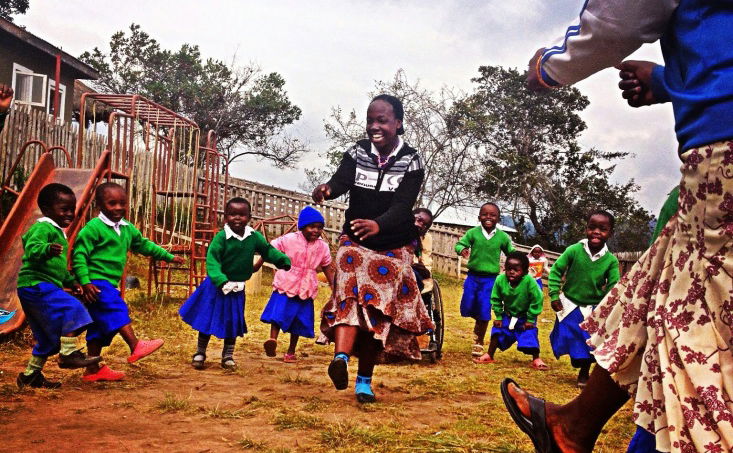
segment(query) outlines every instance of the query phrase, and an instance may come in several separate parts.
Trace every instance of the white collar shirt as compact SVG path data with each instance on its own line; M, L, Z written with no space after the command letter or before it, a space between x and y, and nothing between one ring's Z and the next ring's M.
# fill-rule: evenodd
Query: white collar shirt
M592 254L589 248L587 239L582 239L584 240L578 241L583 244L583 248L588 255L590 259L594 262L603 257L609 250L606 244L604 244L603 248L595 254Z
M495 236L497 229L496 225L491 231L492 232L487 232L483 226L480 226L481 230L486 240L489 240Z
M404 146L404 142L401 137L398 137L398 143L396 147L394 149L389 155L385 161L386 162L393 157L396 156L403 147ZM378 157L381 155L373 143L371 145L371 153Z
M233 237L238 240L242 241L252 234L255 231L250 226L246 226L243 234L239 235L230 228L228 224L225 224L224 229L226 239L229 239Z
M130 224L123 219L117 222L114 222L107 217L104 213L100 212L98 216L101 221L107 225L113 228L116 233L121 237L121 232L120 227L129 225Z
M37 220L37 222L43 222L48 223L61 230L65 238L67 238L66 232L65 232L63 228L62 228L52 219L48 217L42 217Z

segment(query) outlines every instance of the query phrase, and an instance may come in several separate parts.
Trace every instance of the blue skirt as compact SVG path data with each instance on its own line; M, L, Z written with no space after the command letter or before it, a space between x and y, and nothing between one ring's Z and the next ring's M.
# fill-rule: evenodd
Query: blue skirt
M654 435L637 425L637 429L627 449L627 453L661 453L656 448L656 443Z
M81 301L67 293L61 288L51 283L42 282L30 287L21 287L17 289L20 302L29 324L36 342L33 348L33 355L46 357L58 353L60 349L60 337L67 334L75 333L92 324L92 319Z
M543 287L542 278L537 278L536 281L541 291L542 289L543 291Z
M184 321L194 329L204 334L213 335L221 339L232 338L240 336L247 332L247 328L244 316L245 304L245 291L230 293L226 295L212 283L208 276L181 307L179 313Z
M470 317L480 321L487 321L491 320L491 294L496 276L480 276L469 272L464 282L463 293L460 306L460 312L463 317Z
M277 325L282 331L295 335L311 338L314 338L314 308L313 299L308 299L304 300L297 297L290 297L274 290L260 318L262 322L273 324Z
M507 313L502 316L502 327L492 327L491 334L492 339L496 337L498 341L498 346L500 350L504 351L511 347L516 342L518 351L532 355L540 352L540 347L538 337L538 330L536 327L529 329L525 329L524 325L526 321L525 317L519 318L513 330L508 329L511 318Z
M88 328L86 336L87 341L98 341L104 346L109 346L119 329L131 323L128 307L117 288L109 282L105 280L92 280L91 283L98 287L101 291L98 296L99 300L87 306L94 323Z
M550 341L555 357L558 358L563 355L569 355L574 366L578 367L577 362L593 361L594 360L589 347L585 342L590 337L585 331L580 328L580 324L584 319L579 307L577 307L559 323L556 319L552 332L550 334Z

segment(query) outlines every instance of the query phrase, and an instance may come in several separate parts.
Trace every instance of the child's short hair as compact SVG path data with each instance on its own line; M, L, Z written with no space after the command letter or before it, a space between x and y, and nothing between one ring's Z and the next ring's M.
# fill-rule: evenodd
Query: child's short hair
M95 201L98 207L102 204L104 193L109 189L117 189L126 190L121 185L113 182L105 182L98 185L95 190Z
M37 199L37 203L40 208L51 207L56 200L59 194L70 195L74 196L75 195L72 189L65 185L58 183L50 183L42 188L39 193Z
M428 208L424 208L420 207L422 208L416 208L412 211L413 215L421 213L423 213L427 214L430 219L429 223L426 226L426 228L430 228L432 226L434 218L433 214Z
M510 259L513 259L519 261L522 269L525 274L527 274L529 270L529 260L526 254L522 252L516 250L511 252L506 255L506 259L507 263Z
M381 101L386 102L391 105L396 119L402 121L404 120L404 108L402 102L396 97L392 95L386 94L381 94L374 97L370 102ZM397 128L396 134L400 135L404 134L404 127Z
M488 205L494 206L500 215L501 215L501 210L497 203L491 202L485 202L485 203L481 205L480 210L484 207Z
M224 211L226 213L228 209L231 204L245 204L250 211L250 214L252 210L250 202L246 199L242 197L234 197L227 201Z
M606 217L609 221L609 223L611 230L613 230L615 225L615 219L614 215L607 211L605 210L599 209L592 212L588 215L586 219L586 223L590 221L590 218L596 215L601 215Z

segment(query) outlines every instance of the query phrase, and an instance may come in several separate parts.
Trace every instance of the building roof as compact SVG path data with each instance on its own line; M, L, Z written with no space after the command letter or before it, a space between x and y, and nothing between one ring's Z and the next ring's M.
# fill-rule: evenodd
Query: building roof
M77 72L78 77L74 78L97 80L100 76L99 73L90 66L86 64L55 46L27 31L23 28L7 20L0 18L0 34L9 34L31 46L48 54L54 58L59 54L61 55L62 64L66 65Z

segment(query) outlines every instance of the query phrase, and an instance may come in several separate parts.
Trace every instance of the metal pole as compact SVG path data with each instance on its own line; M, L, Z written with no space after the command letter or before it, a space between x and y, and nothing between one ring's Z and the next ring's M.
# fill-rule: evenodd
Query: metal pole
M55 80L55 87L53 105L54 106L53 117L54 125L56 122L58 117L59 111L60 89L60 83L61 61L61 53L56 55Z

